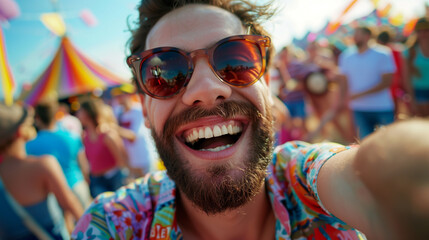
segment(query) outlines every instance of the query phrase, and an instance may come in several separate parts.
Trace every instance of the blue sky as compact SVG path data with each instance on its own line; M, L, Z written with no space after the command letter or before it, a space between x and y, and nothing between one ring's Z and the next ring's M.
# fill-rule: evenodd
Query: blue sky
M125 45L130 36L128 31L127 20L131 23L138 17L136 7L141 0L57 0L59 9L67 26L67 34L76 47L89 57L123 78L130 78L130 73L125 63L126 49ZM59 38L46 29L40 20L40 14L55 11L51 0L16 0L22 13L18 17L2 25L5 37L8 58L17 86L15 96L19 93L23 83L32 83L50 62L59 43ZM276 0L276 5L281 9L276 17L266 26L273 35L274 45L278 48L291 42L293 37L301 37L308 31L316 31L323 27L329 20L334 20L350 1L342 0ZM392 13L402 12L405 18L422 15L424 3L429 0L380 0L381 5L391 2L393 6ZM346 16L346 21L368 14L374 8L370 0L360 0ZM98 20L98 24L94 27L87 26L79 16L80 12L85 9L89 9ZM267 0L254 0L258 3ZM2 91L0 91L0 98L2 98Z

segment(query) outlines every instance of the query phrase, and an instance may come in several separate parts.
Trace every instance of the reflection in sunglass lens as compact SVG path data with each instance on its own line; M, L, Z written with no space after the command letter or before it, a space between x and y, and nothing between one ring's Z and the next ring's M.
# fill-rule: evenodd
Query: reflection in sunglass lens
M262 59L259 47L255 44L251 42L240 40L226 42L217 47L213 54L214 67L222 79L233 85L241 86L253 83L260 75L262 68Z
M183 86L185 84L188 72L188 62L185 56L184 56L178 52L172 51L155 53L142 62L141 70L142 76L141 76L143 84L147 91L156 96L163 97L170 96L176 94Z

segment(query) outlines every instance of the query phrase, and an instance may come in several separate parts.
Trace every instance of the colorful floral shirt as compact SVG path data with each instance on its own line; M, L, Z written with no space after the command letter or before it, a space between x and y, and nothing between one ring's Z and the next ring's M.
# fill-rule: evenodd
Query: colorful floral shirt
M324 210L320 202L317 191L317 175L323 164L334 155L349 148L338 144L326 143L312 145L296 141L287 143L275 149L273 159L268 169L268 175L266 179L267 191L276 219L276 239L365 239L364 236ZM105 193L97 197L79 221L72 235L72 239L139 239L162 240L166 239L177 240L184 239L175 218L176 207L175 203L176 191L175 183L169 178L165 172L156 172L114 192Z

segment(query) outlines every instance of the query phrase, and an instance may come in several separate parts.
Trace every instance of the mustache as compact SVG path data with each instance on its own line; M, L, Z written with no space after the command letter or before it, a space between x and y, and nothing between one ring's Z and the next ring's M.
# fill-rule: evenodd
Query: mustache
M164 133L165 139L173 135L176 131L179 126L192 122L205 117L214 116L219 116L225 119L229 119L233 118L237 116L246 116L253 122L258 118L262 117L262 113L253 105L247 102L237 101L229 101L227 102L223 102L216 106L210 109L205 108L198 106L193 106L170 118L166 122L163 129Z

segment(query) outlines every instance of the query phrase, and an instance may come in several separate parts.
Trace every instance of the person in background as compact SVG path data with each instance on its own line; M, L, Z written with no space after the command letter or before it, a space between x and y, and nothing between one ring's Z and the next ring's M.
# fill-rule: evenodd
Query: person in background
M335 128L340 134L343 142L348 143L352 143L355 139L355 133L352 115L348 107L348 91L347 82L338 76L338 67L335 62L332 51L327 48L322 48L318 42L310 42L306 48L307 54L307 59L302 63L310 67L306 67L312 70L307 76L305 80L305 91L308 101L319 121L318 126L307 134L303 140L310 141L321 131L324 139L328 138L327 132L325 127L327 123L331 122ZM318 85L312 87L311 84L315 82L314 78L321 79L317 82L320 88L313 89ZM345 123L342 123L341 118L345 118Z
M136 138L132 141L124 138L124 144L129 157L130 169L130 173L135 177L142 177L147 173L155 169L159 157L157 153L149 130L144 125L144 121L141 104L133 100L133 94L135 93L135 89L133 85L129 84L130 85L124 85L116 89L115 94L115 99L119 106L116 110L116 117L120 127L130 130L135 134Z
M53 239L69 239L68 233L61 212L55 200L56 199L64 212L68 212L77 220L83 214L83 209L80 204L76 204L78 200L69 187L62 170L57 160L53 157L48 155L38 156L28 156L25 147L26 142L32 139L36 136L36 132L33 126L33 110L16 105L6 106L0 103L0 182L2 182L0 189L0 239L6 239L10 240L19 239L38 239L37 235L33 232L26 223L26 219L15 211L7 197L8 193L19 205L21 205L26 213L31 216L41 229ZM55 198L53 199L49 194L53 194Z
M376 127L389 124L394 121L394 104L390 90L393 75L396 69L391 51L383 47L377 46L369 46L369 40L371 39L372 33L370 29L366 27L359 27L355 29L354 37L355 46L349 48L340 55L339 64L340 71L342 75L341 78L347 80L349 88L350 98L349 104L354 116L354 121L359 138L362 139L374 131Z
M412 41L409 48L403 53L404 77L404 86L407 92L411 97L411 107L415 115L425 117L429 116L429 17L423 17L418 20L415 26L415 37Z
M82 103L77 115L84 128L83 141L86 155L89 165L90 193L94 199L99 194L108 191L113 191L125 184L128 173L126 168L128 165L128 157L122 140L118 132L116 127L111 127L112 122L110 115L105 113L109 107L99 100L91 99ZM110 108L109 112L112 112Z
M286 124L286 128L284 129L282 134L288 137L282 137L286 140L301 140L307 134L308 130L306 124L307 113L306 112L306 105L304 87L304 80L309 71L302 63L302 59L298 59L291 51L292 47L284 47L278 54L275 65L278 74L272 74L276 77L280 78L281 82L279 93L279 97L286 106L289 112L291 120L289 124Z
M103 104L102 105L100 101L99 117L101 120L99 126L98 125L98 130L103 133L105 132L114 131L124 140L132 142L136 140L136 134L132 131L126 128L119 126L118 121L115 115L115 113L112 106L103 102Z
M423 141L429 134L429 122L421 120L392 125L386 129L387 135L375 133L376 141L360 146L347 146L331 143L310 144L299 141L289 142L274 149L274 134L272 110L273 102L265 69L270 62L265 53L271 50L270 38L261 25L263 19L273 14L268 5L257 5L252 1L220 0L179 0L173 1L143 0L139 8L140 17L130 43L130 55L127 60L136 80L136 84L144 94L140 94L146 124L150 127L159 153L167 170L151 173L116 191L98 196L79 221L72 235L72 239L220 239L272 240L278 239L364 239L362 232L370 239L392 240L403 239L429 239L429 231L425 219L429 219L427 204L414 205L412 201L426 197L421 203L427 203L429 163L429 141ZM416 170L420 171L418 175L404 174ZM395 178L395 187L389 183ZM390 152L396 153L392 159ZM423 223L416 226L413 222Z
M390 49L393 57L396 68L395 72L392 79L392 83L390 87L390 91L395 105L395 117L400 115L399 109L401 105L404 101L404 96L405 92L404 90L402 76L403 78L403 71L402 52L403 50L401 45L393 43L393 37L391 31L387 30L383 30L378 34L377 39L377 43Z
M88 184L84 177L87 175L88 169L87 162L81 138L81 136L59 127L55 118L58 108L58 103L56 99L47 98L38 102L35 107L35 124L38 128L38 132L36 138L26 143L26 150L29 155L39 156L46 155L52 155L57 159L62 169L68 184L79 201L82 208L87 208L91 201ZM70 229L73 229L73 222L71 217L66 215L67 225Z
M58 108L58 110L55 117L60 128L63 128L68 131L78 136L81 136L82 132L82 126L78 118L70 114L70 108L68 104L61 102L60 101Z

